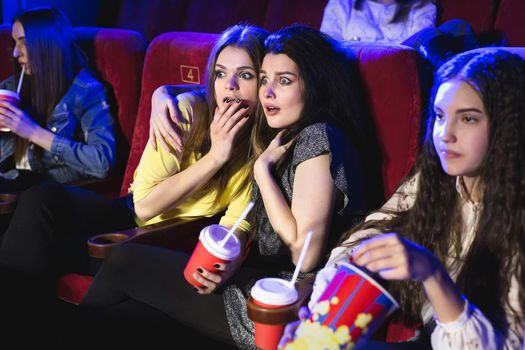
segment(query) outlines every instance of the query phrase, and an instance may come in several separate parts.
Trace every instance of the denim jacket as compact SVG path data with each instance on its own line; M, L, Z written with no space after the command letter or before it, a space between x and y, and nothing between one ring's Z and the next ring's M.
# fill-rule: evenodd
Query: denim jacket
M40 173L59 182L64 183L89 178L105 178L115 166L116 158L116 151L114 121L112 116L103 84L86 70L82 70L75 78L68 90L55 107L45 127L56 135L52 143L50 152L43 150L40 162L35 155L35 151L38 146L30 143L28 150L28 160L32 171ZM14 167L8 168L3 164L14 154L14 138L12 133L0 133L0 177L8 179L15 179L19 173ZM0 88L14 90L14 81L12 77L0 83Z

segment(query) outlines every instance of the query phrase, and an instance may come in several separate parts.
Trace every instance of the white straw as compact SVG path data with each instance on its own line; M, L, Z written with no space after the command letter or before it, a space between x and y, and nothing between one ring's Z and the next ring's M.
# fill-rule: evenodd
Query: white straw
M219 243L219 244L222 248L224 245L233 234L242 221L245 219L249 212L253 207L254 206L254 202L250 202L245 209L233 226L226 235Z
M297 263L295 269L294 273L289 285L290 288L294 288L295 283L299 273L301 267L308 248L313 232L309 231L306 238L302 249Z
M25 72L25 66L22 66L22 68L18 84L16 92L18 93L16 94L20 94L21 86L22 86L22 82L24 78Z

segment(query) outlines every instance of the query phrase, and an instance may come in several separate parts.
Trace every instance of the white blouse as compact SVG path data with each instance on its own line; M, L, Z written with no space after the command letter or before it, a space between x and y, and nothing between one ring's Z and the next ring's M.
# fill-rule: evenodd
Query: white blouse
M507 309L507 319L509 323L509 329L506 337L495 329L490 322L476 306L467 302L461 315L454 322L442 323L438 321L429 302L424 305L421 312L424 324L432 329L431 339L432 349L522 349L523 325L518 323L512 316L511 310ZM335 274L339 262L349 260L351 249L344 247L336 247L332 251L328 262L324 268L318 272L309 304L310 309L321 295L325 287ZM462 200L463 230L463 246L461 254L461 259L466 254L473 240L479 217L480 204L467 200L462 188L459 177L456 186ZM416 175L399 188L383 207L390 210L399 211L408 209L414 204L417 190L417 184L419 177ZM519 285L517 280L513 277L508 297L512 308L521 312L518 295ZM380 234L375 228L355 232L345 243L350 243L369 235ZM387 219L391 216L377 211L366 217L365 221ZM448 272L455 281L459 271L454 270Z
M386 5L369 0L364 0L361 10L353 10L353 0L329 0L325 7L320 30L338 40L355 40L369 42L381 42L395 44L400 44L414 34L422 29L435 26L436 16L436 7L434 3L427 3L422 7L413 6L406 20L402 22L390 23L396 11L396 4Z

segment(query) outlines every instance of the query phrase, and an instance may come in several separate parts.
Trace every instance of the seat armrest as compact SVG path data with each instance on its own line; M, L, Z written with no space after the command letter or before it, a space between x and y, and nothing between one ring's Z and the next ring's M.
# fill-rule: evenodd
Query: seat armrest
M248 298L247 305L248 317L254 321L265 324L281 324L283 325L298 319L298 312L301 307L307 304L313 288L315 277L309 278L296 282L295 286L298 293L298 298L296 302L287 306L278 308L266 308L256 304L251 297Z
M200 231L203 227L217 223L222 215L216 215L216 216L200 218L196 220L185 222L175 219L140 227L120 231L101 234L92 237L88 239L88 252L91 257L102 259L107 255L112 248L123 243L128 242L159 246L191 252L197 243Z
M19 194L17 193L0 193L0 215L7 214L9 214L13 212L16 206Z

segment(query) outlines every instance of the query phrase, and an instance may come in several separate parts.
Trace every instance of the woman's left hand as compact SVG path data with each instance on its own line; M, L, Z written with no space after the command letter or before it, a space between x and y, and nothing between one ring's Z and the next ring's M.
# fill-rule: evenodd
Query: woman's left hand
M20 137L26 139L31 140L34 135L42 128L30 117L22 110L16 106L9 102L4 101L0 101L0 124L10 129L14 133Z
M194 287L197 289L197 293L202 294L210 294L212 293L232 276L241 264L242 262L242 258L241 256L236 260L231 262L223 263L217 263L215 267L220 272L212 272L201 267L200 266L201 271L198 271L193 274L193 276L197 281L203 285L203 287Z
M442 265L434 255L426 249L400 236L396 233L388 233L371 238L362 242L353 253L352 258L354 264L364 267L370 271L378 273L382 278L390 280L407 280L423 282L438 271Z

